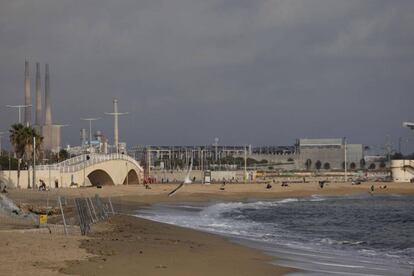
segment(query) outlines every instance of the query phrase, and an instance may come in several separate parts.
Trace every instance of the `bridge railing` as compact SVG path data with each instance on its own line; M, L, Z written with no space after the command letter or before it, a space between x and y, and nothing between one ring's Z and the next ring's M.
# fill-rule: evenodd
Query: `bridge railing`
M36 166L36 170L60 170L60 172L70 173L85 169L90 166L100 163L112 160L123 160L128 161L140 168L140 164L136 160L129 156L124 154L115 153L113 154L83 154L56 164L50 165L42 165ZM88 157L89 155L89 161Z

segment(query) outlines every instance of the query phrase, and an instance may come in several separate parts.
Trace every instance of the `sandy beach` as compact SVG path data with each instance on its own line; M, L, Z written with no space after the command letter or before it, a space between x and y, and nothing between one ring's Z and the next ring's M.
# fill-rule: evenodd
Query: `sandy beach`
M56 275L60 274L83 275L250 275L283 275L292 270L270 264L272 258L258 251L235 244L222 237L205 233L137 218L125 215L119 215L94 225L90 236L84 237L74 233L68 236L9 229L0 231L0 254L3 263L0 275ZM322 189L315 183L294 183L285 188L275 184L271 189L266 189L265 184L227 184L222 191L220 185L185 185L178 193L171 197L166 196L176 185L157 184L151 185L151 189L146 189L141 185L95 188L63 189L47 192L20 190L11 190L8 196L18 202L29 202L39 205L47 199L53 201L58 195L70 198L98 194L103 197L111 197L118 212L128 214L146 205L163 202L196 202L216 200L231 201L243 201L247 200L298 197L305 197L313 195L344 195L368 193L374 184L374 194L414 194L414 185L409 183L364 183L360 185L352 185L348 183L329 183ZM387 189L380 189L383 185L387 185Z

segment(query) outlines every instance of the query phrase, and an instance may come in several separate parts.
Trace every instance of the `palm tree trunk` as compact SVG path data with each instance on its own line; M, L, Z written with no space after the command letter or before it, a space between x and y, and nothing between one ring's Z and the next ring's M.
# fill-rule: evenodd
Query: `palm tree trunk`
M18 161L18 165L17 180L17 188L20 188L20 170L21 160L19 157Z
M28 180L28 184L27 188L30 189L31 189L30 180L30 166L28 161L27 163L27 170Z

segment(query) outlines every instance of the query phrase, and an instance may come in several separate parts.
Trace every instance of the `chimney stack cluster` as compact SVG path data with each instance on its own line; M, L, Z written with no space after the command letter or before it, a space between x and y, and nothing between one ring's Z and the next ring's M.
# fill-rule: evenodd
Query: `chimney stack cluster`
M35 115L34 126L37 128L44 138L44 150L58 151L60 147L60 127L52 124L52 117L50 91L50 84L49 65L45 64L44 96L44 109L43 111L42 97L41 74L40 63L36 62L35 89ZM24 96L24 102L26 106L24 111L25 125L32 125L32 106L30 72L30 68L29 63L26 59L25 63Z

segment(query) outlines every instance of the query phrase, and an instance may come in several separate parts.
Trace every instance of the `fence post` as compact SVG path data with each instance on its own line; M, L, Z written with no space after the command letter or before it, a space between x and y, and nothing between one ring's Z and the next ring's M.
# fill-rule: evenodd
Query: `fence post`
M65 218L63 209L60 195L58 198L58 199L61 212L64 226L65 235L68 235L67 227Z
M91 207L89 202L90 201L86 199L86 203L88 208L88 212L91 219L92 219L92 223L95 223L95 219L93 218L92 213Z
M91 199L92 198L87 198L88 201L89 199L93 212L95 217L95 221L99 221L99 220L96 213L93 203Z
M113 215L115 214L112 202L110 197L108 198L111 210Z

